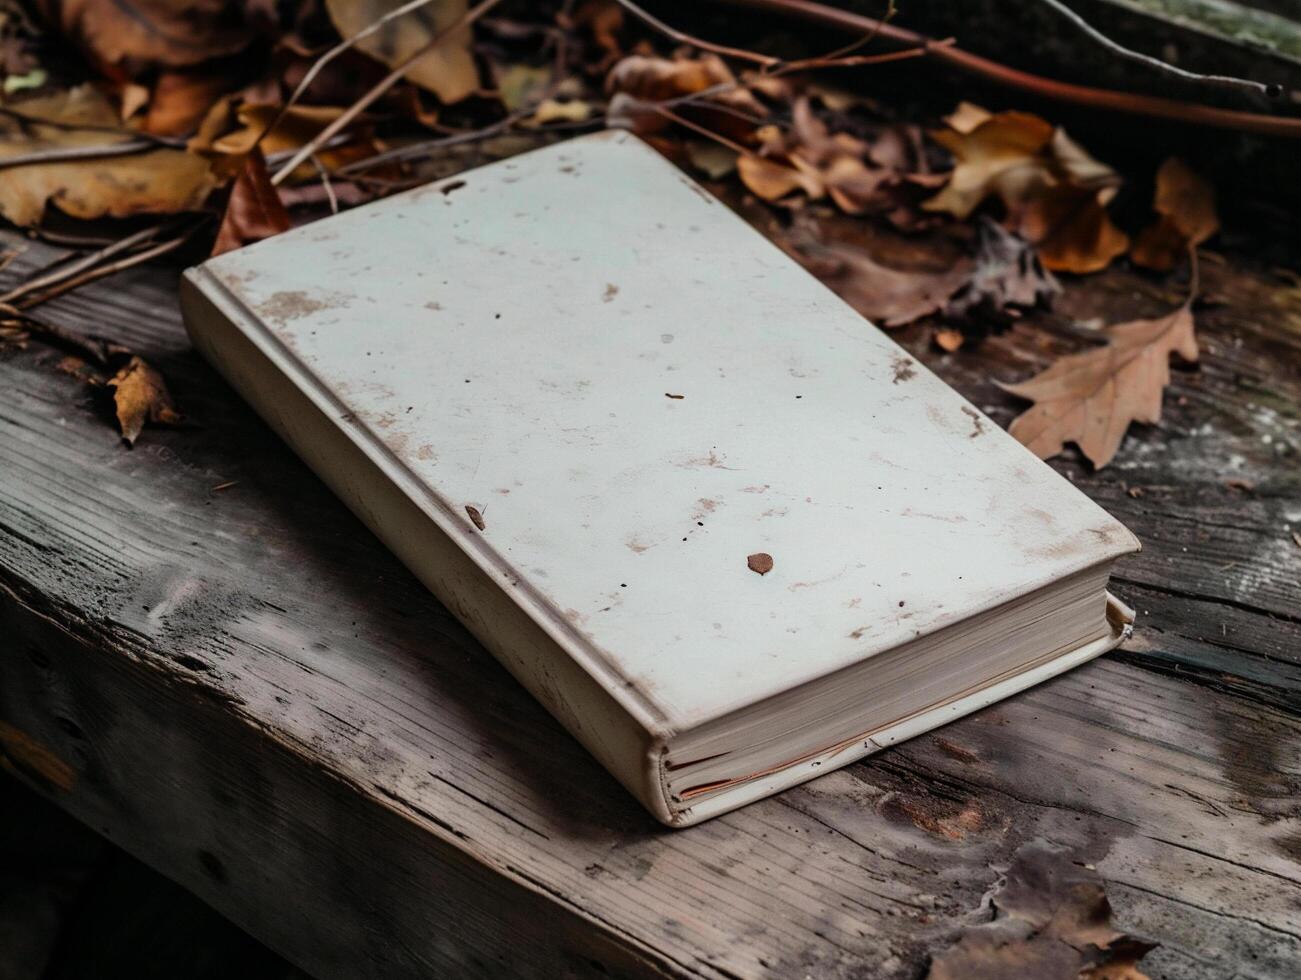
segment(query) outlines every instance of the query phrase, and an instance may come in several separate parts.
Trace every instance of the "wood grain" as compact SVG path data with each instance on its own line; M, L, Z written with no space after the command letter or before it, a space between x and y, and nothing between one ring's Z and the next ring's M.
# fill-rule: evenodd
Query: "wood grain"
M954 938L1017 847L1037 837L1060 843L1104 875L1119 926L1163 943L1145 962L1152 977L1288 977L1301 955L1301 663L1301 552L1289 535L1301 525L1297 455L1301 300L1263 273L1212 267L1207 278L1230 302L1201 314L1204 366L1176 379L1165 424L1130 436L1114 467L1092 475L1068 459L1061 468L1138 532L1147 549L1122 567L1120 591L1139 603L1141 629L1129 649L858 765L684 832L663 831L506 674L188 349L175 308L174 271L146 269L68 296L42 310L61 325L125 342L163 369L191 427L146 431L135 450L124 449L85 385L53 369L60 355L34 347L0 356L0 718L68 767L71 789L6 751L6 764L63 806L317 976L920 976L930 952ZM1027 327L969 354L936 357L921 330L901 338L1002 422L1017 409L987 379L1025 377L1052 351ZM1107 314L1142 315L1162 301L1149 283L1117 273L1089 281ZM4 275L18 277L52 253L34 245Z

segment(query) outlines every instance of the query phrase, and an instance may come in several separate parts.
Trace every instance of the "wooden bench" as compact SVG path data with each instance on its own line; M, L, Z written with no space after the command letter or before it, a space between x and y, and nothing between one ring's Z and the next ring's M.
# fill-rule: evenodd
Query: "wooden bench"
M191 427L148 430L133 451L123 446L86 384L56 369L62 354L36 345L0 353L0 761L43 793L319 978L457 976L920 977L929 954L950 944L1016 849L1037 838L1056 842L1103 875L1119 926L1162 943L1143 963L1153 977L1294 976L1301 954L1301 517L1301 289L1272 272L1208 257L1204 276L1215 305L1198 314L1205 359L1197 372L1177 372L1162 427L1135 430L1114 465L1094 475L1068 459L1056 465L1141 535L1146 550L1122 565L1114 588L1139 610L1138 633L1123 650L993 708L811 783L685 832L664 831L505 673L191 351L179 322L173 269L135 270L41 307L48 320L120 341L161 367ZM971 352L939 356L918 327L899 338L1004 424L1018 407L991 380L1023 377L1068 342L1023 325ZM1115 270L1072 289L1063 307L1080 318L1153 314L1177 299L1153 281ZM11 283L57 253L30 242L0 279Z

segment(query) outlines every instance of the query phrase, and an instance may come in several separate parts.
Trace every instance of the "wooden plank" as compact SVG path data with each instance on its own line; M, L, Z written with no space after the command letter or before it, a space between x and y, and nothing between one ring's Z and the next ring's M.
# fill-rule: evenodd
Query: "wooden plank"
M1121 574L1144 590L1145 620L1167 624L1123 663L1109 659L852 768L683 833L662 831L467 635L191 353L179 328L171 272L145 271L65 298L44 311L63 325L123 340L162 366L195 428L150 431L135 451L124 450L77 381L52 370L56 356L33 349L0 361L0 616L0 719L27 742L3 741L7 763L65 807L318 977L463 975L917 976L930 951L949 942L1018 845L1039 837L1062 843L1105 875L1121 927L1161 940L1152 976L1285 976L1300 955L1301 721L1271 704L1295 707L1297 558L1275 545L1296 525L1295 476L1279 465L1279 444L1295 448L1295 370L1279 356L1297 348L1297 320L1276 316L1277 291L1253 272L1254 306L1207 311L1202 328L1211 350L1201 372L1178 377L1165 432L1140 434L1113 469L1094 476L1064 464L1080 485L1117 509L1152 546ZM939 363L949 378L1006 418L1014 406L986 380L1032 369L1011 356L1025 336ZM1225 527L1198 541L1195 514L1215 506ZM1270 394L1248 408L1237 384L1242 375ZM1256 484L1250 498L1223 485L1228 473ZM1192 670L1198 685L1141 666ZM49 254L33 247L10 276ZM1239 348L1233 334L1259 333Z

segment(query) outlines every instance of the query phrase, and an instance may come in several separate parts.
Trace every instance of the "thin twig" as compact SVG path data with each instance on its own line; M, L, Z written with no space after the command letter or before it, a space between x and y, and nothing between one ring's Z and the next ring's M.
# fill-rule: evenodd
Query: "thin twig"
M954 46L932 47L932 53L951 67L996 83L1057 101L1099 109L1237 131L1301 139L1301 118L1238 111L1176 100L1061 82L1015 69ZM779 13L823 26L860 33L881 22L858 14L809 0L711 0L715 4ZM921 34L892 25L881 25L879 36L902 44L921 45L933 40Z
M68 147L55 147L0 159L0 170L21 166L124 156L151 151L158 148L157 144L147 140L132 139L114 143L96 144Z
M337 214L339 210L338 201L331 180L329 172L318 157L314 155L310 158L320 177L322 186L325 192L332 214Z
M671 121L694 131L715 141L742 156L756 156L752 151L729 139L705 127L695 123L675 113L661 104L655 103L645 103L645 105Z
M877 38L881 30L896 14L895 0L887 0L887 6L881 18L860 38L828 53L822 57L827 60L833 60L845 57L867 45Z
M709 42L674 28L660 20L630 0L616 0L616 2L646 24L674 40L712 53L747 61L765 67L775 67L781 63L780 59L765 55L752 51Z
M33 316L8 304L0 303L0 322L7 321L17 323L24 332L37 336L43 341L53 346L71 350L100 367L107 368L109 359L109 349L107 344L93 338L82 336L57 325Z
M55 298L81 286L170 253L185 243L204 222L200 220L195 222L177 236L108 264L90 268L81 274L62 281L47 292L35 296L27 295L20 302L13 304L16 309L25 310Z
M168 227L173 222L164 222L138 231L85 256L70 259L66 264L56 263L58 270L41 274L0 295L0 303L12 304L23 297L39 290L53 286L116 255L129 250L152 239Z
M271 183L277 186L295 170L298 165L317 152L320 147L349 124L370 105L381 97L395 84L402 79L413 63L434 50L454 34L466 28L499 4L502 0L481 0L481 2L460 16L455 22L403 59L383 78L298 151L271 179Z
M10 107L0 106L0 115L14 119L25 125L36 126L44 126L60 130L75 131L101 132L122 135L128 133L136 138L147 140L163 147L184 148L187 141L182 138L167 137L140 131L127 130L120 126L67 121L28 115Z
M375 34L385 25L398 18L425 6L434 0L409 0L409 2L385 14L349 38L343 40L326 51L313 63L290 95L257 139L257 144L280 123L293 105L299 100L326 65L361 41Z
M1104 48L1121 58L1144 65L1163 73L1188 81L1212 87L1224 88L1272 97L1280 94L1279 87L1230 76L1200 74L1182 69L1156 58L1123 46L1089 24L1078 14L1059 0L1039 0L1068 21L1079 31Z

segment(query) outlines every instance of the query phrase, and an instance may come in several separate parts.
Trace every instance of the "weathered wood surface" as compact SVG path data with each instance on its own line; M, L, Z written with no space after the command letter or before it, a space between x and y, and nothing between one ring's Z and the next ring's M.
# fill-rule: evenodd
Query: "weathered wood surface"
M1130 437L1115 465L1094 476L1068 460L1061 468L1138 532L1147 549L1121 567L1117 589L1140 609L1139 632L1125 650L961 722L774 798L684 832L663 831L554 723L191 352L178 322L172 270L132 273L49 304L43 314L69 328L111 335L164 369L194 428L148 431L134 451L123 448L79 382L53 369L60 355L34 348L0 358L0 758L32 785L317 976L921 976L929 953L950 942L1017 847L1037 837L1061 843L1104 875L1119 925L1163 944L1144 963L1152 977L1287 977L1301 959L1301 550L1291 537L1300 527L1301 290L1273 274L1207 263L1208 290L1223 302L1199 315L1206 361L1175 379L1165 424ZM1016 409L989 380L1024 376L1048 353L1035 330L1021 328L973 353L938 357L919 330L900 337L1002 422ZM1078 316L1147 314L1167 301L1150 282L1114 272L1066 298ZM3 275L11 282L51 254L35 245Z

